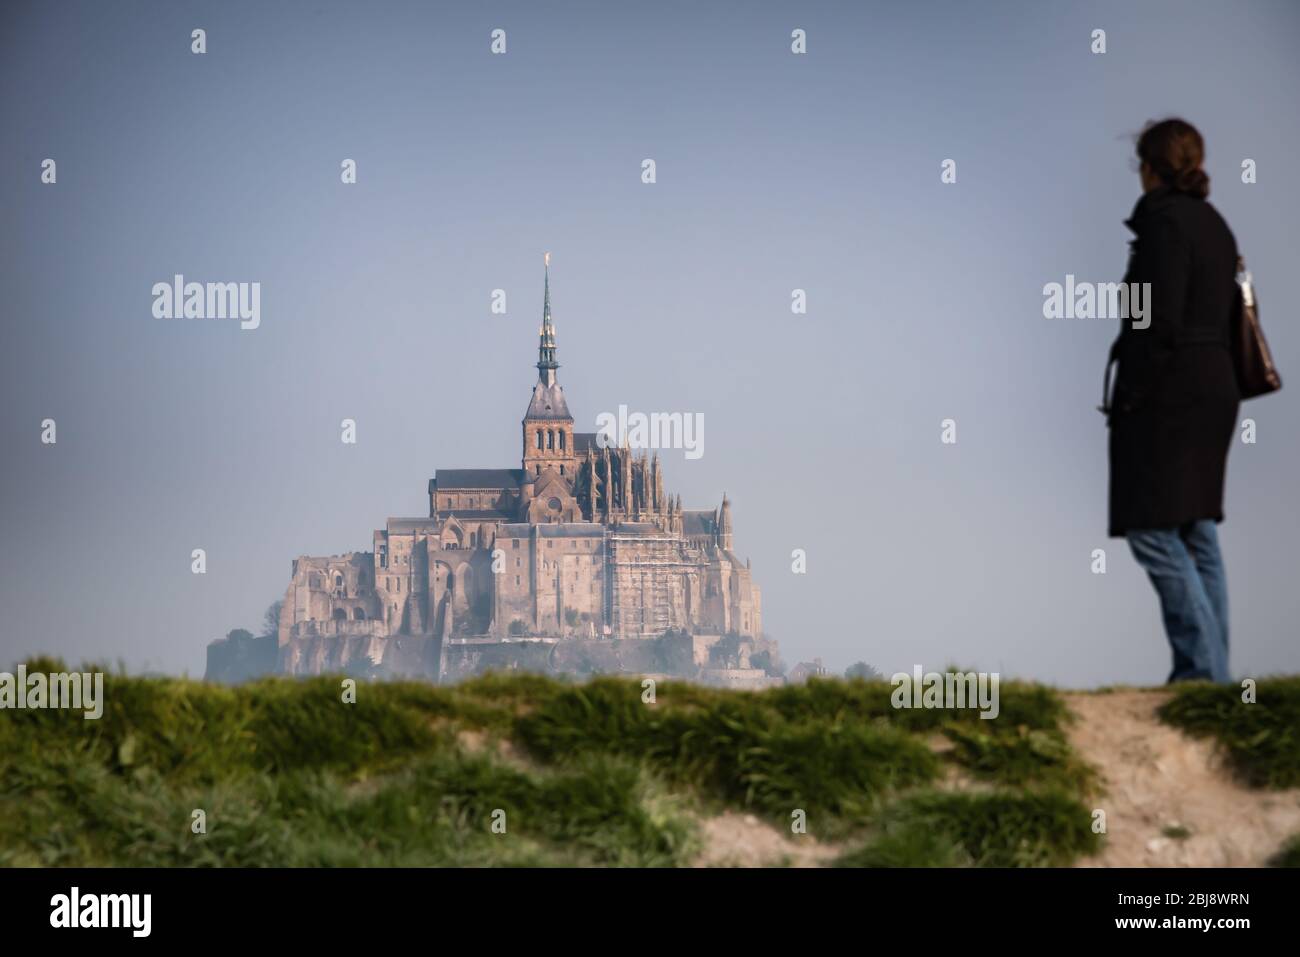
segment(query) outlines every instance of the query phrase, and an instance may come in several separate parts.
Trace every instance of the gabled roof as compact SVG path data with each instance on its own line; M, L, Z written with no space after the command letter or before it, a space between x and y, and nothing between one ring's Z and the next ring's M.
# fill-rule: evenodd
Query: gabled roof
M387 530L391 533L399 533L431 528L436 525L436 519L425 517L389 517L387 521Z
M461 489L513 489L518 487L524 471L517 469L438 469L432 485L442 491Z
M553 488L558 485L560 491L567 495L571 494L568 481L553 469L543 469L541 475L534 478L535 488L534 497L542 498L549 494L554 494Z

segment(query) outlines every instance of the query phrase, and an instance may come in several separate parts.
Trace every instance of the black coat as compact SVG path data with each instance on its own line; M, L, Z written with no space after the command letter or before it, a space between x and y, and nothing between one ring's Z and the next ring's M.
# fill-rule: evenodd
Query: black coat
M1149 328L1133 329L1133 320L1125 320L1111 354L1118 362L1110 416L1110 468L1109 535L1120 536L1131 530L1176 527L1199 519L1223 520L1222 504L1227 452L1235 433L1239 394L1228 344L1230 323L1241 302L1236 277L1237 249L1233 235L1219 213L1203 199L1162 186L1143 195L1126 225L1135 233L1125 283L1150 283Z

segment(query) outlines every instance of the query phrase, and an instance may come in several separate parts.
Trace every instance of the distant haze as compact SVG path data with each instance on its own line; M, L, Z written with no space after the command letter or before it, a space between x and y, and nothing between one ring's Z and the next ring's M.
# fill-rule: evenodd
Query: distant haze
M1121 541L1106 539L1106 430L1096 407L1114 321L1043 318L1045 283L1119 280L1127 258L1125 219L1138 195L1131 137L1147 119L1183 114L1205 133L1213 194L1254 270L1263 319L1288 387L1244 406L1259 440L1231 451L1223 541L1232 597L1234 673L1299 671L1300 341L1295 306L1300 5L1278 2L789 4L19 3L0 9L0 152L3 435L0 669L32 652L201 675L206 642L238 626L258 631L266 605L283 596L294 556L364 550L389 515L427 515L427 482L437 468L519 467L520 423L534 379L544 252L549 251L561 381L581 432L620 408L704 415L704 456L663 455L667 489L697 509L732 499L736 548L763 588L765 625L789 664L819 656L836 672L861 659L888 673L956 664L1075 686L1163 681L1169 662L1154 595ZM260 323L153 318L151 287L179 274L198 282L260 282ZM489 33L505 28L509 52L492 56ZM808 54L790 53L792 29L807 30ZM357 445L339 442L342 419L357 421ZM44 418L57 420L57 445L40 444ZM807 290L808 314L791 314L792 290ZM507 315L490 313L492 290L507 291ZM193 548L207 550L207 574L191 574ZM207 53L189 52L193 28L206 29ZM57 184L40 183L43 159L57 160ZM1107 574L1091 574L1093 549L1107 550ZM945 418L957 421L957 444L939 443ZM340 183L341 162L357 161L357 184ZM1244 158L1256 160L1258 183L1240 182ZM807 574L791 573L792 550L806 550ZM940 183L943 160L956 160L957 183ZM1089 51L1095 28L1106 29L1107 53ZM641 183L643 159L656 160L657 183Z

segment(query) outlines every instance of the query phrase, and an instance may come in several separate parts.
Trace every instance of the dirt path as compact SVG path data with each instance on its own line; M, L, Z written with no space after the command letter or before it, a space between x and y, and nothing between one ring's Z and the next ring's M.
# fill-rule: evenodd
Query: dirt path
M1264 865L1288 838L1300 832L1300 789L1269 791L1251 789L1235 783L1208 740L1193 739L1159 721L1154 711L1170 696L1164 691L1120 691L1109 693L1066 693L1062 696L1080 719L1069 728L1070 740L1083 757L1102 772L1106 793L1094 803L1106 811L1107 847L1096 857L1081 860L1078 866L1132 866L1136 867L1191 866L1223 867Z
M820 843L808 835L787 837L775 828L752 815L728 811L715 817L706 818L700 822L703 848L695 863L696 867L753 867L776 866L813 867L826 865L841 852L842 848Z
M1256 790L1237 784L1208 740L1198 740L1158 721L1155 711L1170 695L1160 690L1124 690L1107 693L1063 693L1064 699L1079 719L1067 729L1073 746L1101 773L1106 793L1092 802L1107 813L1106 847L1096 857L1081 859L1077 866L1186 867L1264 866L1288 838L1300 832L1300 789L1277 791ZM696 866L766 866L785 863L795 866L823 866L843 849L806 838L792 839L750 815L729 812L701 822L704 847Z

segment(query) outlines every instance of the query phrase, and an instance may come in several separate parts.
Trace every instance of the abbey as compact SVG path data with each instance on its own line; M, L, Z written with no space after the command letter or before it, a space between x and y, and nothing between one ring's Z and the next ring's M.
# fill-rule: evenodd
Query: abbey
M521 425L522 450L519 468L439 469L428 483L429 516L391 519L373 534L373 550L330 557L298 557L282 607L278 635L283 668L297 670L285 654L302 639L331 637L362 640L374 661L385 657L385 645L409 636L440 639L438 645L501 642L528 638L619 639L657 637L667 632L757 639L761 634L761 599L749 566L734 554L731 506L725 494L718 508L689 509L667 491L658 454L608 443L603 434L578 432L556 372L559 368L546 267L536 380Z

